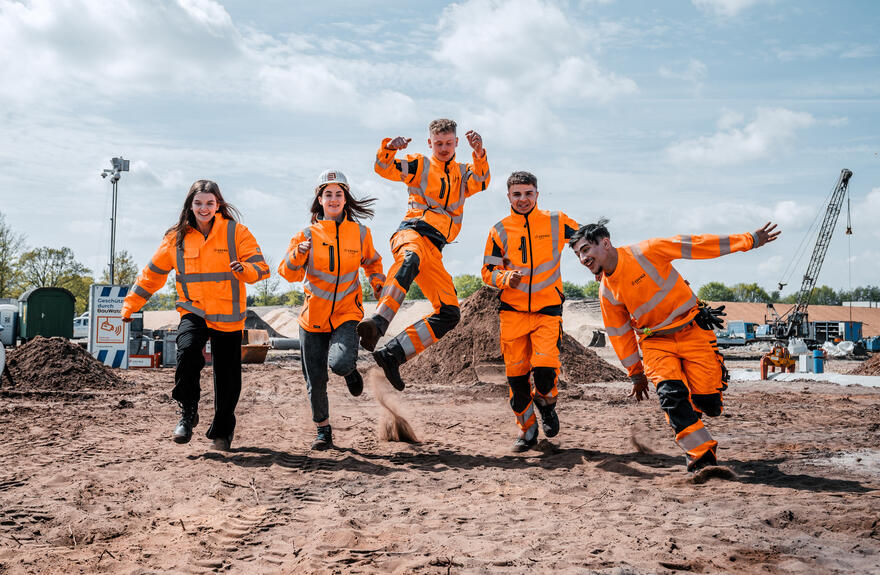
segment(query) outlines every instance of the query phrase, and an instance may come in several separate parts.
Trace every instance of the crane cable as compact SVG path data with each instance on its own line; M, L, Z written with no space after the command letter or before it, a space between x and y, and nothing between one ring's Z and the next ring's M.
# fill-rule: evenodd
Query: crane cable
M849 321L852 322L852 296L853 292L852 285L852 267L851 244L852 234L849 190L847 188L847 221L846 232L848 243L848 256L847 260L848 266L848 287L850 300L849 304Z

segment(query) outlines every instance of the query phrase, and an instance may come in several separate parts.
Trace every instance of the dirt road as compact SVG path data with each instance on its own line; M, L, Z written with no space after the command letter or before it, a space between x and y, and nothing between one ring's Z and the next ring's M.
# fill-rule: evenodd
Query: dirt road
M560 392L561 435L520 456L508 452L516 431L503 386L474 383L450 388L442 382L406 390L397 400L422 442L416 445L380 441L376 434L383 414L370 388L359 398L348 397L342 379L331 380L331 419L338 450L309 453L313 430L297 361L277 355L271 364L247 367L233 452L212 452L205 437L212 401L209 369L203 378L202 421L191 444L178 446L168 439L176 421L170 396L171 369L123 373L129 389L49 393L0 391L0 573L146 573L226 571L236 573L633 573L880 573L880 390L824 384L736 383L727 395L727 413L707 424L720 443L719 459L737 476L696 483L687 474L655 399L637 404L624 400L627 383L573 385ZM647 449L633 448L632 432Z

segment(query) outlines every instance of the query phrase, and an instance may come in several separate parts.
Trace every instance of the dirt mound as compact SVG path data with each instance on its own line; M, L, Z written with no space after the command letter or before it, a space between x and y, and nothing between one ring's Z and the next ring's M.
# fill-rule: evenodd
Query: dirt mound
M467 384L477 380L475 365L503 362L500 345L499 290L485 286L461 302L461 320L457 327L424 352L401 367L401 373L405 381L418 385L442 382L453 384ZM563 379L571 383L585 383L605 381L619 381L627 378L623 372L603 360L593 351L583 346L567 334L563 333L561 355Z
M62 337L47 338L38 336L23 346L7 350L6 368L0 379L0 388L27 391L73 391L83 389L110 389L123 387L127 385L123 380L92 356L83 348Z
M848 373L854 375L862 375L875 376L880 375L880 354L874 354L871 358L865 361Z

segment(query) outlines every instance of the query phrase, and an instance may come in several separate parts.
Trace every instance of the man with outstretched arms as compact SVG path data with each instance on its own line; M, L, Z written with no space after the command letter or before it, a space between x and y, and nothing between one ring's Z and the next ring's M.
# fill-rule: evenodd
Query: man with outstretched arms
M721 415L727 376L712 327L721 323L716 314L699 301L686 282L671 264L674 259L709 259L735 252L753 249L775 240L781 232L775 231L776 225L768 223L754 232L728 235L682 235L666 239L655 238L618 249L612 245L606 219L600 219L598 223L582 226L568 242L580 260L600 281L600 306L607 334L617 355L628 372L633 385L629 396L639 400L648 398L648 379L654 383L667 420L675 432L676 443L685 451L688 472L716 464L716 443L702 423L702 414L713 417Z
M511 213L492 228L487 239L481 272L484 283L501 289L500 324L500 338L510 392L510 402L520 433L512 448L514 452L526 451L537 444L538 427L534 408L536 404L541 417L543 432L548 439L559 433L559 420L555 410L557 398L557 379L560 367L559 354L562 332L562 304L564 300L560 270L560 258L565 245L580 226L563 212L551 212L537 208L537 178L529 172L517 171L506 180ZM531 386L530 374L534 381L534 391Z
M402 391L405 385L399 374L399 366L428 347L457 325L460 315L457 297L451 276L443 266L441 249L456 238L460 230L465 199L487 188L490 181L489 167L481 136L472 130L464 134L473 150L473 164L456 162L455 151L458 141L455 121L440 118L430 123L428 145L432 152L430 158L416 153L397 160L396 152L407 147L411 139L400 137L384 139L376 156L375 171L384 178L405 183L409 191L408 208L403 221L391 239L391 248L394 259L375 314L359 323L357 330L361 345L370 351L392 385ZM407 328L382 348L375 350L378 340L385 332L404 299L413 281L417 283L424 294L433 303L433 312Z

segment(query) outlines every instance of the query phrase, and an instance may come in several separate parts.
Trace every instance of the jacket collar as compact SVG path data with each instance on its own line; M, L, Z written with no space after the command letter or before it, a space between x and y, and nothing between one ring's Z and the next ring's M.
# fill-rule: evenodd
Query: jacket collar
M528 219L529 216L536 211L538 211L538 207L537 202L530 211L525 214L518 212L511 206L510 211L512 216L517 216L524 219Z

